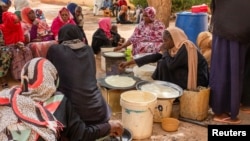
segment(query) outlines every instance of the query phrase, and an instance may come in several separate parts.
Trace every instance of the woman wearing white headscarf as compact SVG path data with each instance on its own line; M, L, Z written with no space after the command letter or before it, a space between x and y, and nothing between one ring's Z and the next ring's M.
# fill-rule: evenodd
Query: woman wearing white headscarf
M29 7L30 5L30 0L14 0L14 5L13 3L15 10L15 12L14 12L19 18L21 21L21 10L25 7Z

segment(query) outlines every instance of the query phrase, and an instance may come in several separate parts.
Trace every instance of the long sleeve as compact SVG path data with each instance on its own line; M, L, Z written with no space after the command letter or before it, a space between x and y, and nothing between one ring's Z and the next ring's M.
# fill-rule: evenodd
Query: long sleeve
M163 56L159 53L154 53L156 54L147 55L140 58L136 59L135 60L136 63L139 67L149 63L154 63L161 59L162 57Z
M74 111L72 106L71 105L70 101L65 98L64 98L59 107L54 114L57 119L64 125L63 131L62 131L60 136L63 138L66 138L71 141L94 141L99 138L103 137L109 134L110 128L111 128L109 124L107 123L100 124L96 125L87 126L80 118L78 114Z

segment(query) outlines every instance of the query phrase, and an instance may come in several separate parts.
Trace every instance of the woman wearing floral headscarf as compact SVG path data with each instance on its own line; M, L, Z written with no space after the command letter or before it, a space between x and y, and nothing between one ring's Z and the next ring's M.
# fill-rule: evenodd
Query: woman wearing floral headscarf
M123 133L123 128L120 121L112 120L106 123L85 125L85 123L73 109L69 100L61 92L57 91L57 86L59 82L58 73L55 67L51 62L44 58L35 58L26 63L21 72L21 86L13 86L12 88L3 90L0 93L0 116L1 114L0 123L0 140L3 141L12 140L39 141L43 140L50 141L62 140L59 138L78 141L82 140L87 141L92 141L110 134L119 136Z
M93 35L92 39L92 43L91 45L94 52L96 54L100 53L101 49L101 47L106 46L111 46L112 43L111 38L112 40L112 35L110 31L111 29L111 20L108 16L107 18L101 18L98 23L99 24L99 28L97 29Z
M143 21L141 21L135 29L132 35L123 45L119 46L114 49L116 51L126 47L132 44L132 54L134 55L144 53L156 53L160 51L160 46L162 43L162 34L165 28L165 25L161 22L155 19L156 13L155 9L152 7L148 7L144 9L143 16Z
M75 24L73 25L77 24L75 23L72 15L69 10L65 7L64 7L60 10L59 11L58 16L52 21L51 28L52 33L53 33L56 40L58 39L58 34L59 30L63 25L68 24Z

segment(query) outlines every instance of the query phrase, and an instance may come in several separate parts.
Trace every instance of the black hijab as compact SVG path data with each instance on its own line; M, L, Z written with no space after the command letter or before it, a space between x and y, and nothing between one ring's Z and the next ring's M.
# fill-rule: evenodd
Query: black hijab
M59 31L58 38L59 44L60 44L64 41L72 40L77 39L81 40L82 41L83 41L83 37L84 38L80 30L76 25L71 24L67 24L63 26L62 26Z

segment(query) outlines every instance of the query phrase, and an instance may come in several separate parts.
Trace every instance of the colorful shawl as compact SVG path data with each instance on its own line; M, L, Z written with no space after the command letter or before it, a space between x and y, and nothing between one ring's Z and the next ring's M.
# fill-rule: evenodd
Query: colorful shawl
M33 58L30 62L26 63L22 70L21 75L21 87L13 87L0 92L0 114L5 116L0 119L1 125L0 126L0 140L3 140L7 138L6 132L4 131L5 129L11 132L12 138L15 139L21 136L24 140L24 136L28 141L35 141L40 135L44 140L51 141L56 140L57 136L58 130L62 128L62 124L53 116L53 112L57 109L63 97L62 95L59 96L53 94L56 92L56 87L58 80L57 72L55 67L47 60L43 58ZM52 100L58 101L53 103L50 102L54 96L58 97ZM20 132L18 136L12 132ZM5 120L4 122L1 120ZM28 130L31 129L31 131Z
M4 23L0 24L0 30L2 30L4 36L4 40L6 45L14 44L21 41L22 42L24 42L24 34L20 23L18 18L14 13L10 12L4 12L3 15L2 20L3 18L3 22Z
M111 27L111 20L108 16L107 18L101 18L98 23L99 24L99 28L102 29L105 33L105 35L109 38L111 38L111 31L110 33Z
M188 76L188 81L187 88L191 90L195 90L197 87L197 74L198 62L197 47L192 42L188 40L188 38L182 29L175 27L170 27L166 29L170 32L170 33L174 43L174 48L170 49L170 51L169 52L172 57L174 57L182 46L185 44L187 50L188 56L188 69L189 67Z
M59 30L63 25L68 24L74 24L75 26L75 23L72 15L69 10L65 7L64 7L58 12L58 16L53 20L51 27L51 30L57 40L57 38ZM63 11L66 10L68 12L69 16L69 17L68 21L65 22L62 20L61 13Z

